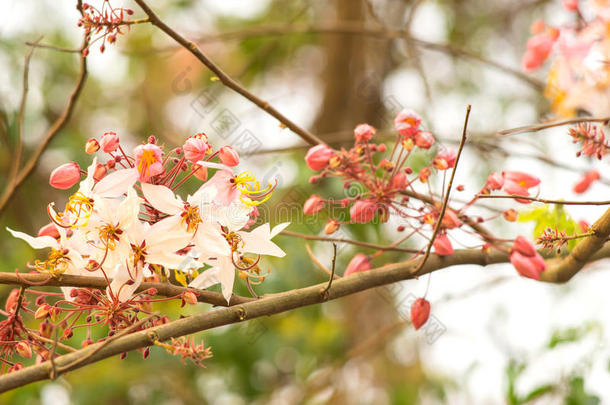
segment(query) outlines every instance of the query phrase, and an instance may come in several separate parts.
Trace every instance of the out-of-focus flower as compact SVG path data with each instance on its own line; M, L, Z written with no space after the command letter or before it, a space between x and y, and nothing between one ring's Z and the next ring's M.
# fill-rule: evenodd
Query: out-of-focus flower
M509 259L518 273L525 277L531 278L536 280L540 280L540 274L547 268L543 258L538 253L532 243L522 236L518 236L515 240Z
M304 211L305 215L313 215L317 213L321 210L322 210L324 206L324 202L322 198L319 196L314 194L308 198L304 204Z
M525 196L529 196L529 189L540 184L540 179L536 177L523 172L515 171L505 171L503 174L504 182L503 189L507 194ZM528 200L515 198L515 201L525 204L532 203Z
M369 258L365 255L361 253L357 253L351 260L346 268L344 274L344 278L352 274L369 270L371 269L371 263Z
M354 131L354 136L357 142L364 143L370 141L376 132L375 128L367 124L359 124Z
M418 133L415 137L415 145L423 149L428 149L434 144L435 140L433 134L428 131L423 131Z
M493 172L488 176L486 186L491 190L497 190L502 188L504 184L504 179L501 173Z
M454 149L450 148L442 148L437 154L433 161L433 165L436 169L441 170L445 170L454 167L457 159L457 154Z
M596 170L590 170L589 172L585 173L583 177L574 185L573 190L575 193L580 194L586 192L594 181L599 179L601 174Z
M394 126L397 132L402 136L406 138L412 138L418 133L421 122L421 117L417 113L412 110L406 109L402 109L396 116L394 120Z
M443 233L439 233L436 237L433 243L435 253L441 256L445 256L450 255L454 253L454 249L447 235Z
M416 330L420 329L427 321L429 317L430 313L430 303L426 299L422 298L417 298L414 302L411 307L410 313L410 317L413 325Z

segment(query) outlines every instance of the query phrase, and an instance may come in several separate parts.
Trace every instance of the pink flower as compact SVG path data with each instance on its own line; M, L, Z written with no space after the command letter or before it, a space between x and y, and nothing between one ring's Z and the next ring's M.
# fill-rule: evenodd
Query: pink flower
M445 170L454 167L456 162L457 157L457 153L451 148L442 148L437 154L433 161L433 166L439 170Z
M417 330L426 323L429 317L430 311L430 303L426 299L422 298L417 298L414 302L411 307L410 312L410 316L413 326Z
M547 268L543 258L538 253L532 243L522 236L517 236L513 245L510 256L510 261L518 272L523 276L538 280L540 279L540 274Z
M100 145L103 151L107 153L114 152L118 147L119 143L119 139L115 132L106 132L102 137L100 143Z
M534 176L532 176L526 173L515 171L505 171L503 174L504 182L503 189L506 193L514 195L528 196L530 195L528 189L536 186L540 184L540 179ZM531 201L523 199L517 199L516 197L515 201L525 204L529 204Z
M241 195L240 191L237 188L234 181L234 174L229 170L218 170L204 186L211 186L215 187L217 191L217 195L215 196L215 200L220 202L225 205L228 205L239 200Z
M309 168L316 171L321 170L327 167L330 159L334 153L332 149L328 145L322 144L310 148L305 157L306 163Z
M237 152L233 148L229 146L223 146L219 151L219 157L221 162L229 167L233 167L238 165L240 160L239 161L239 156Z
M577 11L579 6L578 1L579 0L563 0L562 3L563 6L566 10L571 11Z
M368 200L359 200L354 203L350 209L350 215L353 222L360 223L366 223L370 222L374 219L377 209L377 205L374 201Z
M207 135L205 138L201 134L194 136L187 139L182 148L185 158L186 159L195 164L197 161L204 160L207 153L210 148L210 146L207 141Z
M501 173L493 172L488 176L486 186L491 190L497 190L502 188L504 184L504 179Z
M71 187L79 181L81 176L80 169L79 165L75 162L72 162L61 165L52 171L50 176L49 183L52 187L59 189L67 189Z
M348 276L355 273L367 271L371 269L371 263L369 258L365 255L361 253L357 253L352 259L349 263L344 273L344 277Z
M365 143L371 140L373 136L376 132L375 128L367 124L360 124L355 128L354 132L354 136L357 142Z
M586 192L592 183L600 178L600 173L596 170L591 170L584 175L579 182L574 185L573 190L575 193L580 194Z
M423 131L416 134L415 139L415 144L419 147L423 149L428 149L434 144L435 140L432 134L428 131Z
M519 274L525 277L531 278L536 280L540 280L540 274L546 269L546 265L543 259L537 252L535 256L530 257L523 255L517 251L513 251L510 256L510 260L513 265Z
M538 68L546 61L560 32L552 27L544 32L539 33L533 36L528 40L526 45L527 49L522 59L522 66L524 70L532 70Z
M433 245L435 253L441 256L445 256L453 254L454 250L450 241L447 235L443 233L444 234L438 234L434 240Z
M152 177L163 173L164 169L162 163L162 152L161 148L154 144L149 143L147 144L137 146L134 150L134 154L136 161L136 166L140 174L140 180L146 182Z
M304 204L304 214L307 215L313 215L319 212L324 206L324 202L322 198L317 195L313 194L315 195L310 196Z
M397 132L403 137L410 138L416 135L419 130L419 127L421 123L421 117L415 112L411 110L407 109L402 109L396 116L394 120L394 126Z

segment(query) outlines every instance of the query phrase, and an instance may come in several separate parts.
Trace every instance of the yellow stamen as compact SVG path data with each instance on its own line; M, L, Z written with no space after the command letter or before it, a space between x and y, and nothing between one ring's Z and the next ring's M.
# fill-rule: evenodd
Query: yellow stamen
M57 222L61 224L67 213L71 213L75 218L74 223L69 226L73 228L85 226L87 225L91 215L94 201L90 198L79 192L77 192L70 197L65 209L63 213L58 213L56 219Z
M247 170L234 178L234 184L241 194L240 198L242 202L248 206L257 206L267 201L273 193L275 186L270 183L266 188L262 189L260 184L252 173Z
M52 276L56 276L64 273L67 269L71 260L67 256L67 250L63 250L51 249L51 251L49 252L47 260L41 261L37 259L34 263L34 268L38 271L42 273L47 273Z
M146 176L150 175L150 171L149 169L151 165L158 161L154 151L145 149L142 152L138 166L138 171Z

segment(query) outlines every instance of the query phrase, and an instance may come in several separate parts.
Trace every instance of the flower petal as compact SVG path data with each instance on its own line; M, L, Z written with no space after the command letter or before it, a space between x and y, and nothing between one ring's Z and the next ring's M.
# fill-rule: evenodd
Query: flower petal
M103 197L118 197L123 195L131 187L135 184L139 176L137 169L133 168L125 169L118 170L106 176L96 184L93 188L94 193Z
M31 247L35 249L52 248L58 248L59 246L58 242L54 238L49 236L33 237L22 232L14 231L7 227L6 229L15 237L23 240L28 243Z
M176 196L172 190L165 186L159 185L155 185L148 183L142 183L141 185L143 194L146 199L155 208L165 213L172 215L178 215L183 209L183 202Z

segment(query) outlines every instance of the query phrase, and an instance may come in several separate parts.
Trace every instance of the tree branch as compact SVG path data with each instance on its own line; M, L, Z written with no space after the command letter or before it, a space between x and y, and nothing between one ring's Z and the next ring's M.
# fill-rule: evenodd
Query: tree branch
M423 258L389 265L359 273L334 281L331 290L324 294L327 282L305 288L269 296L239 305L219 309L176 320L166 324L130 334L117 339L100 349L101 343L93 344L76 352L57 357L54 362L59 369L73 363L72 367L62 370L67 372L121 353L152 345L156 341L162 341L246 320L272 315L342 297L373 288L403 280L414 278L415 272ZM439 256L432 253L420 271L420 275L457 265L471 264L484 266L508 261L508 254L497 250L487 253L478 249L456 251L450 256ZM0 377L0 393L48 378L51 366L48 361ZM592 261L610 256L610 243L606 243L600 250L587 257ZM86 361L75 363L76 359L87 357Z
M239 84L227 74L201 51L194 42L189 41L163 22L143 0L135 0L136 2L147 15L151 23L156 26L173 39L192 54L203 64L218 77L222 84L238 93L278 120L282 124L287 127L310 144L314 145L323 143L323 141L310 132L299 126L285 116L267 102L261 99L249 91Z

